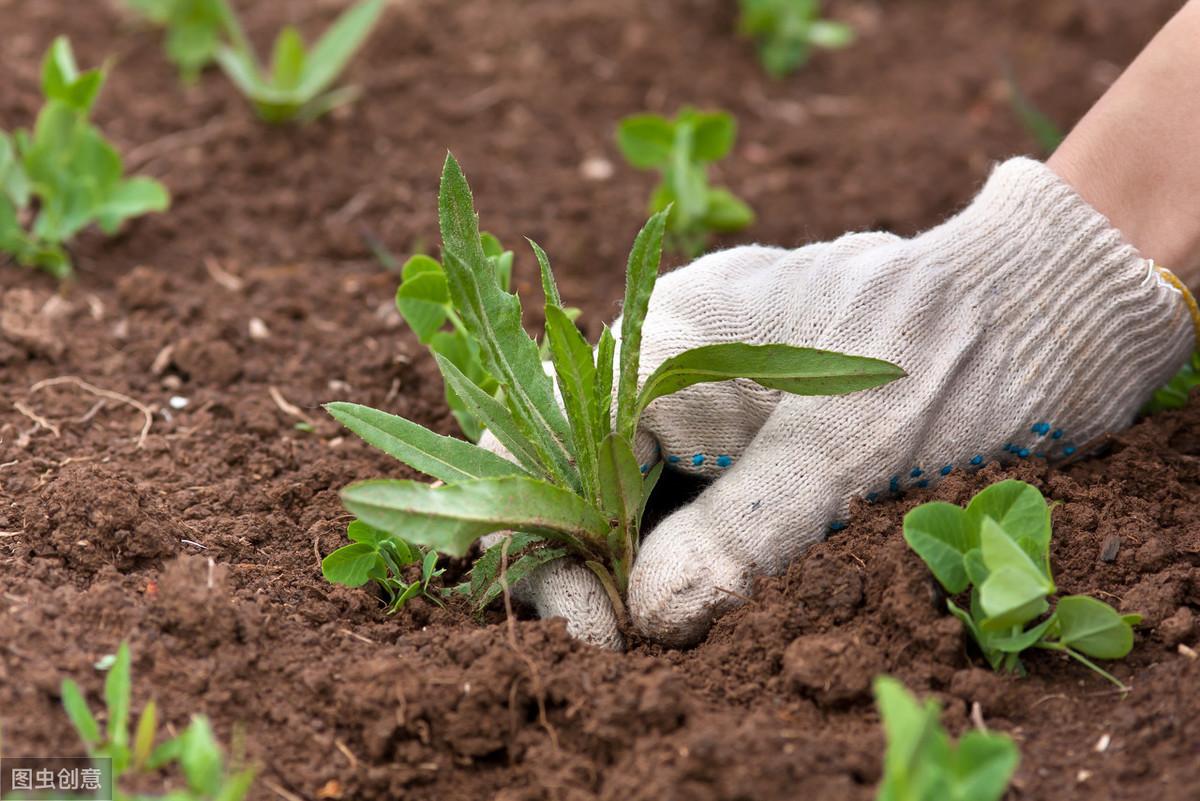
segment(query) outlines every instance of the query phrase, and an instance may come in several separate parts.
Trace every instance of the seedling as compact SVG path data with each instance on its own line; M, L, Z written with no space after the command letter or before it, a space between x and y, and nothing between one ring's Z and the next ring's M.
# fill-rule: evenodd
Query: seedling
M450 361L470 380L490 395L496 396L500 385L487 371L481 360L479 346L455 311L451 302L444 267L433 258L422 253L411 257L401 268L402 282L397 291L396 300L398 311L423 344ZM514 252L504 249L497 238L484 231L481 235L481 246L486 258L494 270L501 289L506 292L510 291ZM479 441L484 427L447 383L445 387L447 402L464 435L475 442ZM541 350L543 360L549 360L549 342L543 342ZM580 314L578 308L565 309L572 321Z
M547 335L562 406L556 401L553 381L543 368L536 343L522 328L519 298L505 291L482 245L468 184L453 156L446 159L439 198L444 270L451 303L463 326L478 344L481 362L501 387L501 400L479 387L450 360L434 352L445 381L513 456L513 462L475 445L435 433L405 419L349 403L328 404L327 411L364 440L445 485L435 486L411 480L377 480L355 483L342 491L343 504L362 522L386 534L454 556L463 556L481 536L498 531L521 532L507 545L496 546L475 564L472 581L477 604L495 591L502 546L516 558L507 570L510 582L542 562L570 555L579 559L600 578L621 618L623 596L638 547L641 514L663 464L639 466L632 445L639 416L655 399L701 382L748 378L767 387L800 394L843 394L882 385L903 375L901 368L883 361L785 345L716 344L687 351L665 361L638 389L638 368L643 324L657 274L668 211L657 212L636 237L629 259L620 343L606 327L594 349L565 314L546 254L531 242L542 273Z
M1191 390L1200 385L1200 352L1193 352L1191 358L1167 384L1155 391L1151 399L1141 410L1143 414L1152 414L1171 409L1177 409L1185 407L1189 400Z
M708 165L724 158L730 152L736 138L736 120L727 112L706 112L684 107L672 121L655 114L640 114L627 117L619 124L617 135L619 148L628 162L639 169L658 171L663 178L651 196L649 210L652 215L670 209L667 225L668 244L672 248L694 257L702 252L712 232L735 232L753 223L755 216L750 207L726 189L709 187Z
M227 769L224 758L207 719L201 715L193 716L190 724L179 736L156 745L158 721L156 704L153 700L146 705L131 733L128 727L131 709L131 659L128 644L122 642L115 657L109 661L105 687L107 718L103 731L93 715L79 687L70 679L64 680L61 691L65 711L84 743L90 757L111 759L114 801L147 801L147 796L125 792L120 787L121 778L130 774L151 775L172 764L178 765L185 779L186 789L169 791L161 801L240 801L247 796L256 772L253 767L231 772Z
M965 734L953 744L939 721L940 710L936 700L927 700L923 705L895 679L882 675L874 680L874 694L887 739L883 777L878 789L877 801L998 801L1004 793L1019 761L1019 750L1007 735L974 730Z
M299 31L293 26L286 26L275 40L270 68L263 70L252 47L244 42L218 48L217 61L230 79L254 106L260 118L269 123L313 120L337 107L353 101L360 94L357 87L329 88L369 35L383 11L385 0L363 0L344 12L309 51Z
M54 41L42 64L42 88L45 99L33 131L19 130L10 136L0 130L0 252L8 253L24 266L41 268L62 279L72 273L72 263L65 245L75 234L94 222L107 234L114 235L125 220L150 212L166 210L170 200L165 187L150 178L124 178L120 155L88 119L105 78L102 68L79 73L68 39L60 37Z
M399 538L357 520L348 524L347 535L353 543L336 550L322 560L322 573L329 582L349 587L358 587L374 580L385 593L388 614L395 613L414 597L423 596L441 606L441 600L430 590L432 580L441 576L445 569L436 569L437 553L431 549L420 549ZM404 581L405 567L420 564L420 577L410 582Z
M967 627L993 669L1025 674L1019 655L1029 648L1061 651L1123 689L1123 683L1088 659L1118 659L1127 655L1133 646L1133 626L1142 620L1140 615L1120 615L1110 605L1088 596L1060 597L1053 612L1043 618L1051 607L1046 599L1057 591L1050 570L1051 508L1036 488L1021 481L1007 480L989 486L975 495L966 509L944 502L924 503L906 514L903 524L905 541L926 563L947 592L955 595L971 589L968 611L947 600L948 609Z
M741 12L739 32L756 40L760 60L764 68L774 77L783 77L806 64L814 48L842 49L854 41L854 30L844 23L821 19L820 0L740 0Z
M250 46L235 14L226 0L126 0L131 7L153 23L166 29L165 49L169 60L177 66L184 81L190 83L197 79L201 71L215 60L219 48L225 39L231 40L239 50L248 50Z

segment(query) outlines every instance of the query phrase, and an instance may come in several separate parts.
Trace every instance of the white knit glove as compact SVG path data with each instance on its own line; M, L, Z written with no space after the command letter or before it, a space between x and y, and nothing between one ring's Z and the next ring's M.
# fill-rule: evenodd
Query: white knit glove
M900 365L909 376L873 390L831 398L785 395L744 380L695 386L652 403L641 421L637 448L643 463L662 457L672 468L716 479L698 498L666 519L647 535L630 578L629 610L636 629L656 640L681 647L703 638L713 619L750 592L754 575L779 573L808 546L843 526L851 497L877 498L998 460L1063 458L1099 435L1126 427L1153 390L1171 377L1193 347L1193 324L1182 296L1103 218L1040 162L1016 158L998 167L973 204L948 222L910 240L880 233L855 234L794 250L750 246L711 254L659 280L644 327L642 380L665 359L689 348L720 342L785 343L884 359ZM564 561L547 565L516 589L543 617L564 616L573 635L612 648L623 643L604 591L587 568Z

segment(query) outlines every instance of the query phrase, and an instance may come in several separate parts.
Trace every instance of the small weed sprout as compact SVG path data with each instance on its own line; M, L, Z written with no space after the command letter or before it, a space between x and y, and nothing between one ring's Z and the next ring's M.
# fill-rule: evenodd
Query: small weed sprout
M384 9L384 0L363 0L345 11L311 48L307 49L299 31L293 26L286 26L275 40L269 70L263 70L252 47L245 40L218 48L216 56L218 62L229 78L250 101L261 119L269 123L306 122L317 118L337 107L353 101L360 95L357 87L330 88L371 32Z
M740 0L741 13L738 32L757 41L759 58L764 68L774 77L783 77L801 67L808 61L814 48L839 49L847 46L854 41L854 30L846 24L821 18L820 0Z
M977 493L966 508L943 502L924 503L910 511L902 521L905 541L922 558L946 591L955 595L970 589L969 607L966 611L947 599L948 610L963 622L993 669L1024 674L1020 654L1030 648L1061 651L1123 689L1123 683L1088 659L1118 659L1127 655L1133 646L1133 626L1142 620L1140 615L1121 615L1105 602L1083 595L1061 597L1050 614L1036 623L1050 608L1047 598L1057 591L1050 570L1051 508L1037 488L1020 481L1007 480L992 485Z
M1024 128L1034 139L1046 155L1053 153L1063 141L1065 135L1055 122L1034 104L1021 88L1011 67L1006 67L1004 75L1012 109Z
M638 169L658 171L663 178L652 194L649 209L651 215L671 208L666 227L668 247L693 257L702 253L712 232L734 232L752 224L755 217L749 206L726 189L712 188L708 180L708 165L725 158L732 149L736 136L736 121L730 113L718 111L706 112L684 107L672 121L656 114L640 114L627 117L620 122L617 133L618 145L626 160Z
M165 49L168 59L178 67L182 79L187 83L193 83L205 68L215 61L218 50L226 39L232 41L239 50L249 50L249 43L234 12L226 0L127 0L128 5L152 23L166 29Z
M441 606L441 600L431 589L431 582L442 575L444 569L436 569L437 555L435 550L419 548L385 532L356 520L349 524L346 535L353 543L336 550L322 560L322 575L332 583L350 587L358 587L373 581L385 592L387 613L394 614L414 597L422 596ZM411 582L404 581L405 568L411 565L420 565L420 576Z
M895 679L881 675L874 681L874 693L887 741L883 775L876 797L878 801L1000 801L1019 762L1019 751L1007 735L977 731L968 732L953 744L939 722L939 705L931 699L923 705Z
M147 177L124 178L121 157L88 118L105 79L104 69L79 72L68 40L61 36L53 42L42 64L42 89L45 99L32 132L18 129L12 136L0 130L0 252L9 254L21 265L41 268L61 279L70 276L73 266L65 245L80 231L94 222L107 234L114 235L126 219L166 209L170 199L164 186Z
M546 334L562 406L558 403L552 378L544 371L537 343L522 329L520 299L505 290L481 240L469 187L455 159L446 158L439 197L444 272L452 308L478 345L481 362L500 387L499 397L484 390L442 354L433 353L446 382L513 456L514 462L470 443L437 434L409 420L350 403L328 404L330 414L370 444L444 484L437 486L409 480L375 480L356 483L342 490L343 504L363 523L389 537L463 557L480 537L496 531L513 531L507 580L514 582L540 564L569 555L578 558L599 577L622 621L628 574L637 554L641 514L663 464L639 466L632 445L639 415L655 399L701 382L748 378L767 387L800 394L838 395L879 386L904 375L902 369L883 361L785 345L718 344L687 351L664 361L639 390L637 383L642 327L657 274L668 209L654 215L636 238L628 264L620 343L607 327L593 349L565 312L545 252L531 243L541 269L546 319ZM488 550L475 564L467 590L476 604L484 604L498 592L501 543ZM364 556L357 577L378 578L381 566Z
M130 732L131 698L131 658L128 643L122 643L108 665L104 691L107 713L106 724L103 731L93 715L78 685L69 679L63 681L61 691L64 709L86 747L90 757L112 759L113 801L150 801L146 796L129 794L120 788L120 779L129 774L152 774L171 765L178 765L183 775L187 789L169 791L161 801L240 801L247 796L256 773L253 767L230 772L207 718L201 715L193 716L189 725L179 736L156 745L158 723L156 702L149 701Z
M1155 391L1151 398L1141 410L1142 414L1153 414L1170 409L1177 409L1185 407L1189 401L1191 390L1200 386L1200 352L1193 352L1190 359L1168 383Z

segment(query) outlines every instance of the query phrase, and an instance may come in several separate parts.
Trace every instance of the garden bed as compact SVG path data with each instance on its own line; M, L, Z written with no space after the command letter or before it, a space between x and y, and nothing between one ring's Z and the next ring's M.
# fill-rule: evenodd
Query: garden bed
M5 265L0 278L0 718L5 756L81 754L57 695L64 676L96 694L102 678L91 665L127 638L134 652L134 709L155 696L167 721L181 727L192 712L207 712L225 742L240 728L248 754L263 767L253 799L531 798L871 799L884 744L870 696L869 678L883 671L946 703L945 723L956 735L970 727L973 702L988 726L1012 734L1023 753L1011 797L1026 799L1193 799L1200 795L1200 660L1188 656L1200 629L1200 407L1162 414L1113 439L1104 456L1054 470L1038 462L946 479L939 487L855 511L848 527L757 588L754 602L721 620L704 644L683 653L641 645L621 655L572 642L560 622L520 620L511 631L498 610L481 626L464 610L415 601L390 618L368 591L332 587L321 578L318 559L343 543L347 519L336 492L355 478L409 474L323 417L320 402L349 399L400 414L447 434L455 430L434 364L394 312L395 277L376 262L369 241L402 255L436 245L436 180L445 150L452 148L470 175L485 227L510 244L531 235L553 256L565 302L583 307L582 325L593 338L622 295L624 260L654 178L622 165L612 135L621 115L688 104L730 109L741 123L738 147L715 176L756 208L760 222L733 240L792 244L880 226L906 234L932 224L968 199L995 159L1036 148L1012 116L1001 75L1006 58L1042 109L1065 126L1077 118L1179 3L1153 2L833 3L833 14L856 24L861 41L783 81L768 80L734 29L733 4L714 0L396 3L349 75L365 89L364 100L304 129L266 129L216 73L185 91L160 53L160 38L111 8L2 0L0 128L26 125L36 111L38 59L54 34L68 33L84 65L116 55L97 121L124 151L129 168L161 179L174 194L171 212L134 221L117 240L84 235L74 250L80 277L60 294L51 279ZM1052 560L1062 592L1087 592L1144 617L1133 653L1110 669L1133 688L1127 696L1064 657L1037 654L1024 680L991 675L947 614L935 581L899 537L902 513L929 497L960 502L1002 475L1029 480L1058 502ZM260 44L288 18L318 31L340 4L296 1L243 8L247 28ZM533 257L519 247L514 284L527 297L538 293ZM139 407L94 394L88 387L119 393L150 409L149 431Z

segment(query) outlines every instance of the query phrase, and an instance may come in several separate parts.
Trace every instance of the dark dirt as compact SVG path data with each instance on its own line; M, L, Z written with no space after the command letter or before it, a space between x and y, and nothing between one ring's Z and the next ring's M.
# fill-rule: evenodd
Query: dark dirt
M569 641L560 622L520 621L511 640L500 615L484 625L419 601L388 618L370 593L331 587L319 577L318 558L341 544L346 520L335 493L351 480L403 471L339 431L318 409L322 401L353 398L452 432L433 366L391 309L396 279L373 262L368 237L401 255L436 241L434 194L442 155L453 148L471 177L485 226L509 242L536 237L555 259L566 299L583 307L591 334L616 309L624 257L654 178L621 165L611 135L620 115L688 103L730 108L742 123L738 148L715 176L751 202L761 219L735 240L791 244L873 226L912 233L967 200L994 159L1035 148L1011 116L1000 74L1007 59L1037 102L1064 126L1077 118L1176 6L1175 1L833 2L833 13L859 27L860 42L783 82L764 79L747 46L732 36L732 1L397 2L350 75L367 89L364 101L304 130L264 130L218 74L184 90L160 56L160 38L106 5L2 0L0 128L28 125L37 106L37 62L54 34L69 33L84 65L116 56L97 118L136 169L164 180L175 195L172 212L138 221L113 241L85 234L75 248L80 280L60 293L48 278L0 267L0 725L8 755L78 754L80 747L59 707L59 681L75 676L96 701L102 678L91 665L127 637L135 653L135 707L155 697L173 727L203 711L227 740L238 727L263 772L253 798L354 799L870 799L883 743L869 696L869 677L883 670L944 701L946 725L961 733L976 701L988 726L1013 734L1023 750L1012 799L1195 799L1200 797L1200 661L1187 656L1200 634L1200 406L1159 416L1116 438L1108 455L1058 470L1028 464L948 479L936 489L857 511L849 527L758 587L754 602L721 620L705 643L687 652L602 653ZM1144 616L1133 655L1110 668L1134 688L1126 699L1077 665L1038 653L1021 681L984 671L925 570L898 537L902 512L931 496L960 502L985 483L1008 474L1031 480L1058 501L1053 562L1063 592L1089 592ZM317 31L340 2L237 3L260 44L289 18ZM131 398L134 404L96 396L79 383L37 384L64 375ZM532 258L519 251L516 284L536 295ZM613 163L610 179L586 179L580 165L597 157ZM154 419L142 446L139 403Z

